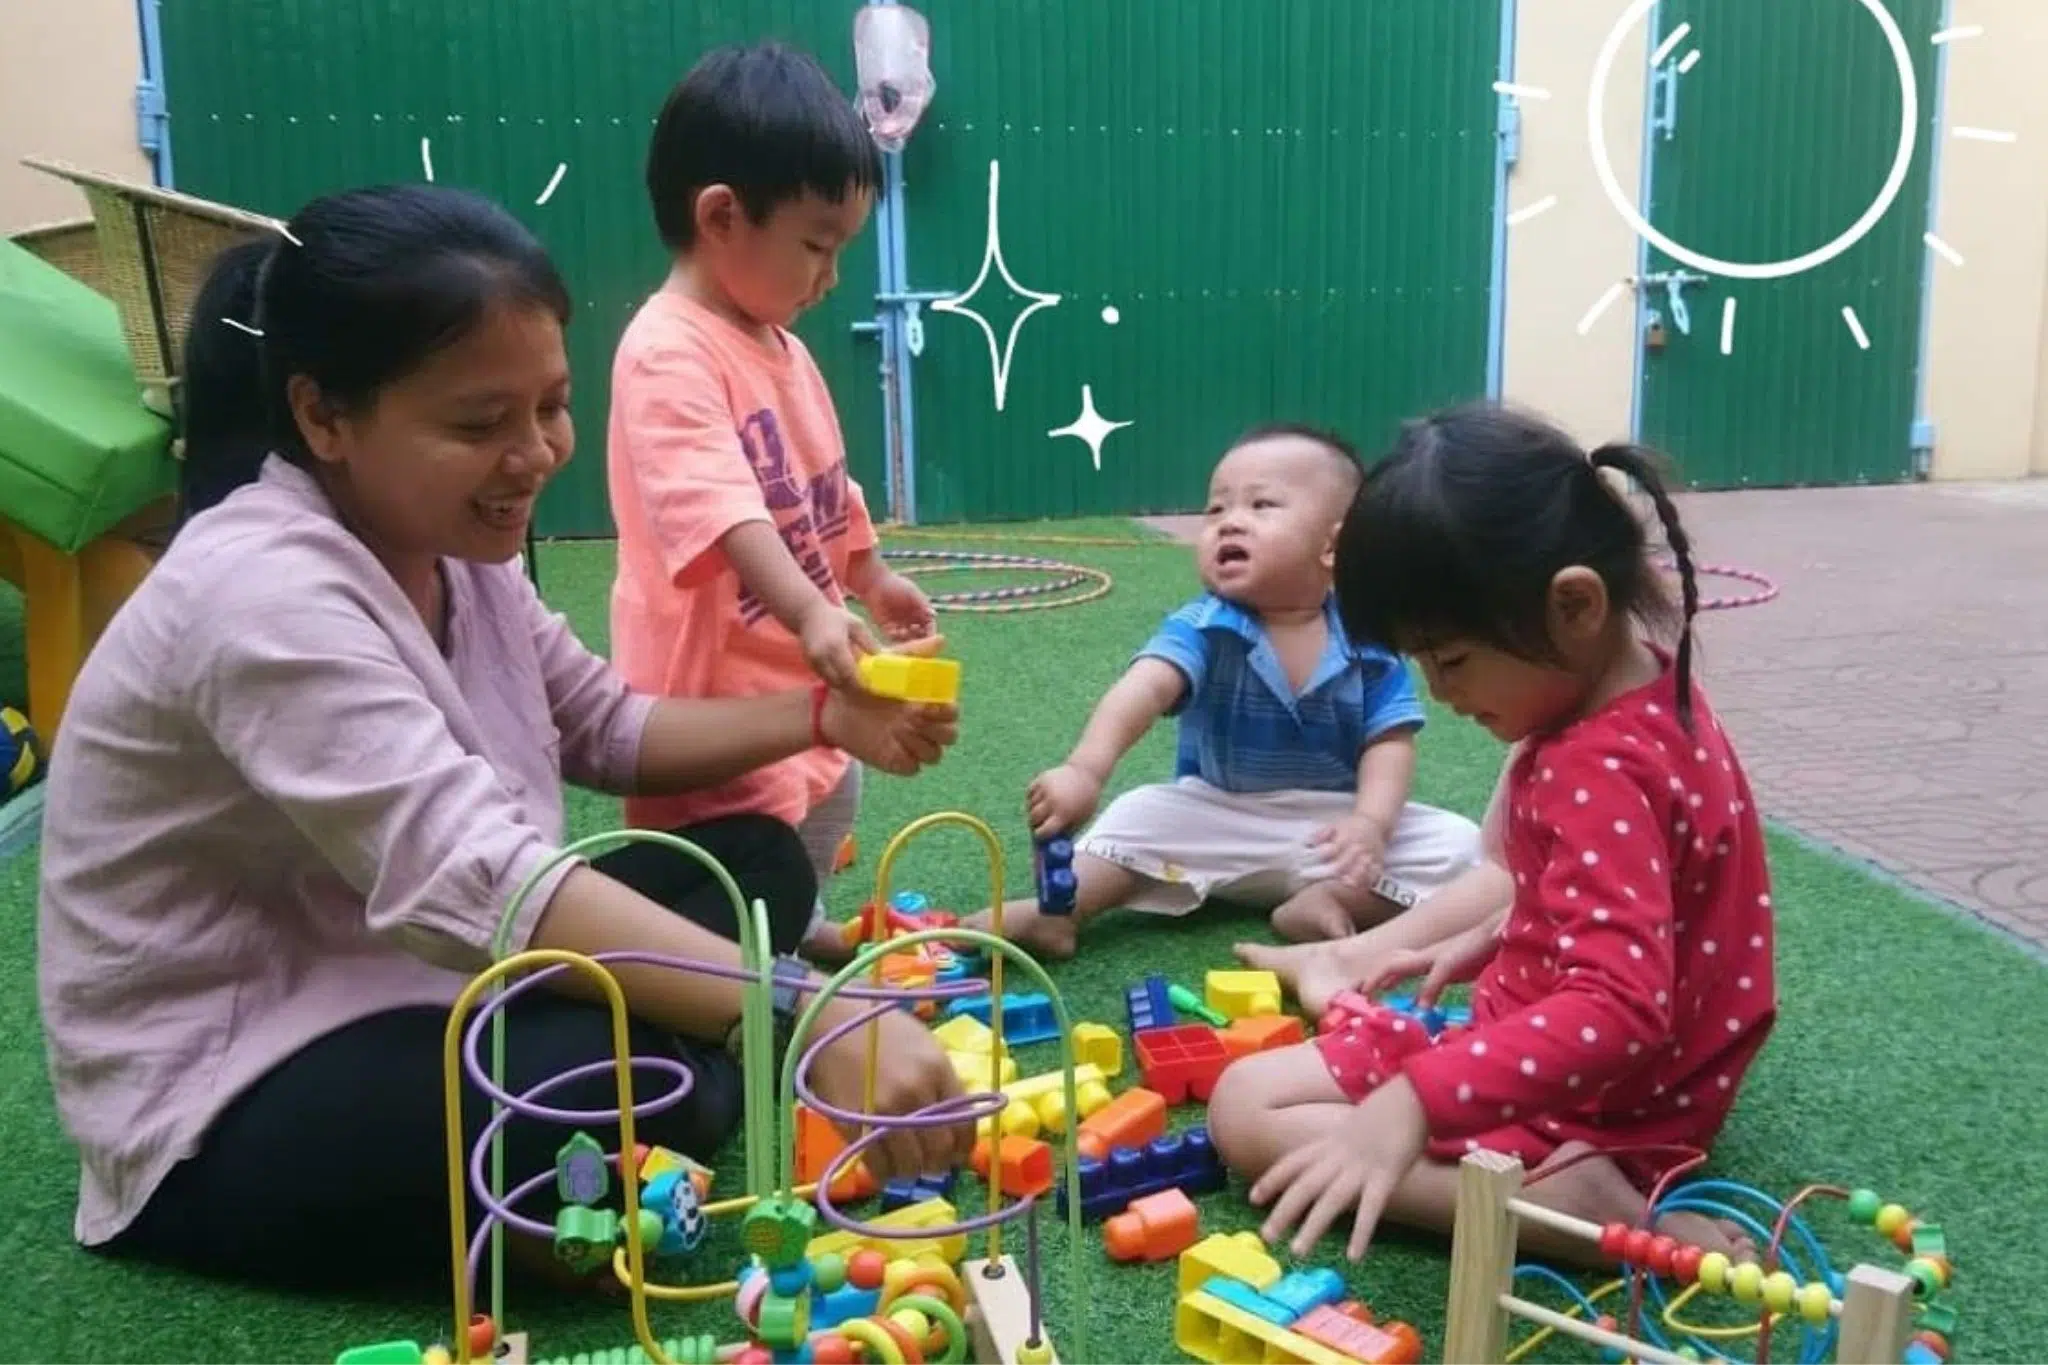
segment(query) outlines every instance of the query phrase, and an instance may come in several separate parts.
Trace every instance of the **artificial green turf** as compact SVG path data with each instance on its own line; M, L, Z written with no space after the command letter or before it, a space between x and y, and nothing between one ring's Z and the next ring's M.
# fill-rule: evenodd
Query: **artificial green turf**
M2048 1333L2030 1210L2041 1209L2038 1164L2048 1069L2041 967L2016 947L1788 838L1773 839L1780 921L1782 1021L1727 1130L1714 1170L1786 1194L1810 1180L1871 1185L1945 1225L1960 1265L1961 1360L2040 1359ZM36 1361L328 1361L344 1346L393 1337L446 1336L438 1305L292 1300L102 1262L75 1249L70 1238L75 1163L52 1117L33 999L33 859L0 868L0 910L9 931L0 947L0 1199L11 1213L0 1239L0 1357ZM1111 597L1080 609L945 619L964 667L965 737L940 768L913 782L873 779L861 820L862 862L833 892L842 914L866 894L884 841L913 817L959 808L987 820L1002 834L1012 888L1029 881L1028 840L1019 817L1024 782L1065 750L1093 699L1166 611L1195 585L1184 549L1018 546L1103 567L1116 577ZM1054 972L1073 1015L1122 1025L1121 985L1151 970L1197 985L1205 968L1228 965L1231 940L1260 927L1206 912L1178 925L1111 916L1090 939L1085 957ZM1070 1339L1079 1313L1087 1314L1095 1360L1172 1360L1173 1269L1111 1266L1091 1234L1079 1301L1066 1284L1064 1231L1049 1225L1047 1303L1055 1333ZM1439 1349L1447 1260L1441 1245L1388 1239L1347 1276L1358 1298L1421 1329L1432 1353ZM1497 746L1470 727L1443 716L1426 733L1418 796L1473 813L1496 774ZM624 1305L527 1293L513 1297L512 1322L535 1331L542 1355L626 1344L632 1337ZM933 833L902 857L895 883L964 909L985 898L988 875L976 844L959 833ZM602 649L608 547L548 547L541 560L545 593ZM1255 1227L1240 1184L1202 1201L1205 1230ZM737 1335L729 1307L657 1312L661 1329ZM1158 777L1171 756L1164 728L1127 760L1120 783ZM1837 1264L1897 1258L1866 1229L1837 1237ZM578 835L614 825L613 804L578 796L571 816ZM1064 534L1132 536L1123 522L1059 527ZM730 1266L729 1232L703 1273ZM1027 1070L1051 1060L1043 1047L1019 1051ZM721 1188L738 1187L729 1161ZM1319 1262L1343 1266L1339 1249Z

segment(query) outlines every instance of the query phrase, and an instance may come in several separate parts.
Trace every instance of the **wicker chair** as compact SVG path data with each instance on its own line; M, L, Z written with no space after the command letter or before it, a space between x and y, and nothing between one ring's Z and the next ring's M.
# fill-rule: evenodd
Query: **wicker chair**
M191 306L217 253L253 235L280 233L280 221L215 202L85 170L60 161L26 157L23 164L73 183L85 192L97 253L82 249L79 224L69 223L31 231L45 234L39 242L15 238L115 302L145 403L163 416L175 418L180 359Z

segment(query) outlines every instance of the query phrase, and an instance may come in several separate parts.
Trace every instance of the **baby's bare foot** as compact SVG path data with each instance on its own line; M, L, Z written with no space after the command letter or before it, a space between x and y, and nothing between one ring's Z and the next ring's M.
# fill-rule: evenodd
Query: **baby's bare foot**
M1048 915L1026 902L1004 906L1002 937L1038 958L1055 961L1073 958L1077 947L1079 927L1077 915ZM992 912L984 911L963 919L960 927L995 934Z

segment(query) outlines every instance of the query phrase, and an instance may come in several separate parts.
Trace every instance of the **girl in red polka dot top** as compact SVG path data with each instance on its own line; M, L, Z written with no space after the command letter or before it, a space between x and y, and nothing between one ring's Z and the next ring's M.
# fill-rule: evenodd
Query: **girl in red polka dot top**
M1341 532L1336 569L1340 607L1350 632L1415 657L1436 699L1513 746L1485 825L1487 863L1399 919L1311 959L1294 950L1243 950L1248 961L1278 969L1324 1022L1315 1042L1244 1058L1225 1072L1211 1101L1210 1132L1229 1165L1252 1179L1252 1202L1273 1205L1263 1233L1306 1251L1345 1212L1355 1214L1349 1254L1361 1256L1379 1219L1447 1231L1454 1211L1456 1159L1483 1147L1558 1169L1528 1196L1597 1222L1639 1220L1649 1186L1689 1148L1710 1147L1774 1021L1773 923L1764 838L1742 766L1691 671L1696 585L1689 542L1652 461L1634 446L1605 446L1588 455L1549 423L1493 405L1471 405L1410 423L1364 484ZM1369 1003L1363 993L1420 974L1425 1004L1449 982L1472 980L1471 1023L1430 1034L1415 1017ZM1648 495L1678 566L1678 602L1651 561L1645 529L1621 491L1630 480ZM1675 1214L1662 1230L1739 1256L1747 1250L1730 1228ZM1524 1249L1570 1255L1575 1248L1527 1226ZM1652 642L1676 632L1674 652Z

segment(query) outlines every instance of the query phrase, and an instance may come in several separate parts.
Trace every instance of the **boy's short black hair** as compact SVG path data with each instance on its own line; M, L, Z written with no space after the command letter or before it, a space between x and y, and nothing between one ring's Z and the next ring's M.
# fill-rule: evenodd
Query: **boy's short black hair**
M1336 431L1309 423L1293 422L1270 422L1254 426L1243 432L1232 444L1231 449L1266 440L1291 437L1304 440L1316 445L1329 454L1342 468L1347 480L1345 487L1347 494L1362 482L1365 470L1363 461L1356 447Z
M881 179L881 153L853 104L811 55L769 41L751 46L730 45L707 52L671 91L656 120L646 163L647 188L659 234L670 251L685 251L693 244L695 196L709 185L731 186L752 221L762 223L778 205L810 192L837 204L851 191L874 191Z

